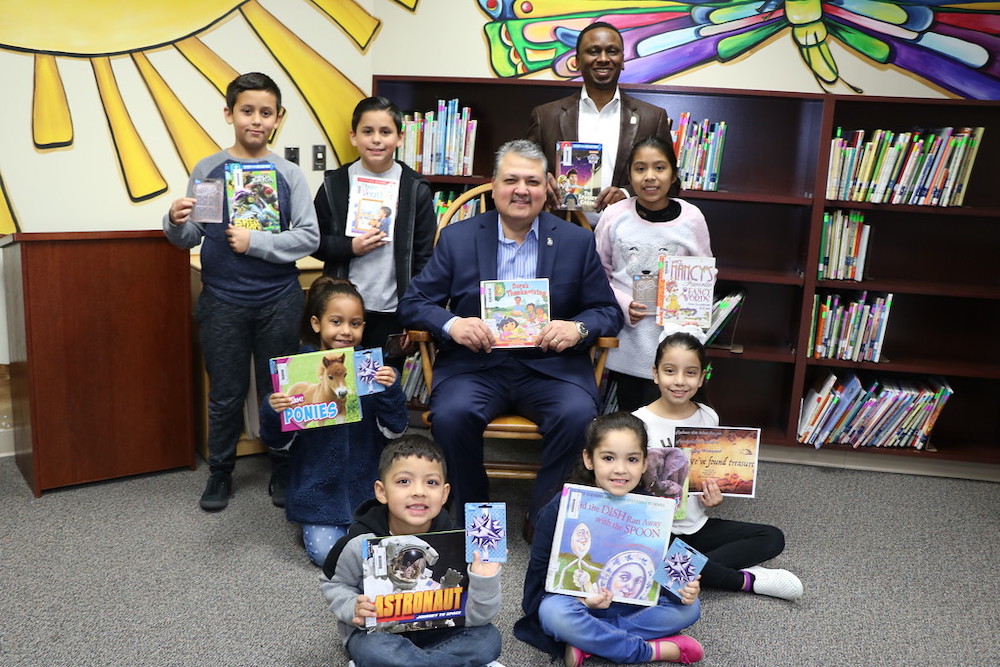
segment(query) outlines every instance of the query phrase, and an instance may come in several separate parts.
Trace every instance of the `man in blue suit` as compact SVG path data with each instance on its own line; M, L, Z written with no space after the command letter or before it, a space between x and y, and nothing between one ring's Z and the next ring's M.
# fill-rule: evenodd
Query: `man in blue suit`
M591 232L542 211L546 196L547 158L538 146L527 140L505 143L497 153L493 181L493 198L497 209L445 227L425 269L412 280L397 309L403 326L431 331L440 341L430 402L432 434L445 451L454 503L460 513L465 502L489 501L489 483L483 467L483 429L497 415L513 411L537 423L544 438L541 462L529 510L529 519L561 486L569 470L580 457L585 426L596 416L597 392L588 348L599 336L616 336L624 322L599 259ZM550 322L536 335L534 348L493 349L496 339L493 330L480 318L480 280L549 278Z

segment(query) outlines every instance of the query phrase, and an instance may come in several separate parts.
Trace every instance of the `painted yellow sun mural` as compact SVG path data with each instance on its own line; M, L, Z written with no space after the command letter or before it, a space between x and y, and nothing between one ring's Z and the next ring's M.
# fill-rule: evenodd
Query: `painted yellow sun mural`
M135 203L161 196L169 187L133 119L112 65L128 60L141 78L185 169L190 172L197 160L219 149L218 143L187 108L179 91L174 90L148 56L152 53L173 48L224 97L226 85L241 72L249 69L239 62L225 61L205 41L203 37L232 21L242 21L288 77L332 149L335 158L342 163L357 155L349 141L350 115L356 103L365 96L360 87L290 29L258 0L176 0L160 3L125 0L96 0L84 3L72 0L0 0L0 49L33 55L33 90L31 104L31 133L37 152L71 149L74 145L73 105L67 94L59 67L62 62L87 60L92 70L127 195ZM299 0L317 11L317 16L342 30L363 54L377 34L382 22L353 0ZM13 199L0 174L0 234L18 230ZM415 12L418 0L394 0L397 4Z

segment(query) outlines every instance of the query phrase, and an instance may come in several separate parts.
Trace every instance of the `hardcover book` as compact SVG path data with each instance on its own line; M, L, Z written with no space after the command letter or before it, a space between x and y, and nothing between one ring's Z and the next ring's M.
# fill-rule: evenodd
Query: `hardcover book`
M355 175L351 177L351 181L346 224L346 235L350 237L360 236L374 229L386 233L385 241L391 241L393 237L394 223L399 186L397 181Z
M507 562L508 547L507 540L507 520L506 503L494 502L490 503L465 503L465 529L466 533L465 558L467 563L473 562L473 552L478 551L483 562Z
M689 582L694 581L701 572L708 561L706 556L683 541L680 537L675 537L671 543L665 556L654 577L674 598L680 600L680 592Z
M225 166L225 191L230 223L237 227L245 228L250 230L277 233L281 231L276 171L272 163L245 164L238 162L227 162Z
M760 432L760 428L732 427L711 427L677 426L675 430L675 446L691 449L691 463L689 487L689 494L703 494L705 481L712 478L716 481L723 496L731 496L753 498L755 495Z
M534 339L550 319L549 283L547 278L518 280L491 280L481 281L480 287L482 319L489 327L493 328L496 340L495 348L534 347Z
M557 143L556 153L558 157L556 178L558 185L562 209L569 210L593 211L597 197L601 190L602 145L598 143L587 143L563 141Z
M294 406L281 412L281 431L290 431L336 425L360 421L362 417L358 388L358 374L355 365L355 348L339 348L270 359L270 369L274 391L283 393L292 398Z
M673 499L629 493L622 496L615 496L595 487L567 484L563 488L545 584L545 591L581 597L592 595L604 589L612 591L612 601L644 606L655 606L659 593L659 585L654 579L655 571L663 559L670 536L675 503Z
M659 259L658 291L656 315L656 324L660 325L669 322L685 325L689 323L705 329L711 327L714 301L714 287L717 274L714 257L701 257L661 255Z
M460 529L433 533L366 538L363 542L363 593L376 607L376 617L365 617L367 632L385 632L398 633L420 630L463 626L468 584L467 564L464 560L464 531Z

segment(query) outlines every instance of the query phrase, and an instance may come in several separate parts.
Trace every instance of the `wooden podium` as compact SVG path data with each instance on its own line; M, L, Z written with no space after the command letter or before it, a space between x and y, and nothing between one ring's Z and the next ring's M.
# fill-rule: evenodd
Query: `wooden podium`
M37 497L46 489L185 466L194 468L193 376L189 266L189 253L171 245L160 230L127 232L19 233L1 238L11 363L11 378L16 462Z

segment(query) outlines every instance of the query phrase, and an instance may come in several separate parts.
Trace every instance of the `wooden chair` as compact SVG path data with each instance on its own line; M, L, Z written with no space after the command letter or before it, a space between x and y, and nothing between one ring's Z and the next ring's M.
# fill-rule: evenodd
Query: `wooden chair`
M535 423L521 416L511 414L499 416L489 423L484 432L484 438L532 440L541 440L542 436ZM538 461L483 461L487 475L492 478L517 479L535 479L539 466ZM455 215L465 203L479 197L478 212L485 212L493 183L486 183L470 189L455 199L442 216L435 238L435 244L442 228L451 223ZM432 387L435 350L432 336L427 331L409 330L409 339L419 345L422 371L429 395ZM595 381L599 386L603 375L608 350L618 347L618 339L614 337L599 337L590 351L594 364ZM580 214L575 220L590 230L584 215ZM422 416L423 423L430 427L430 413L426 410ZM567 212L567 220L571 219L569 214L578 212Z

